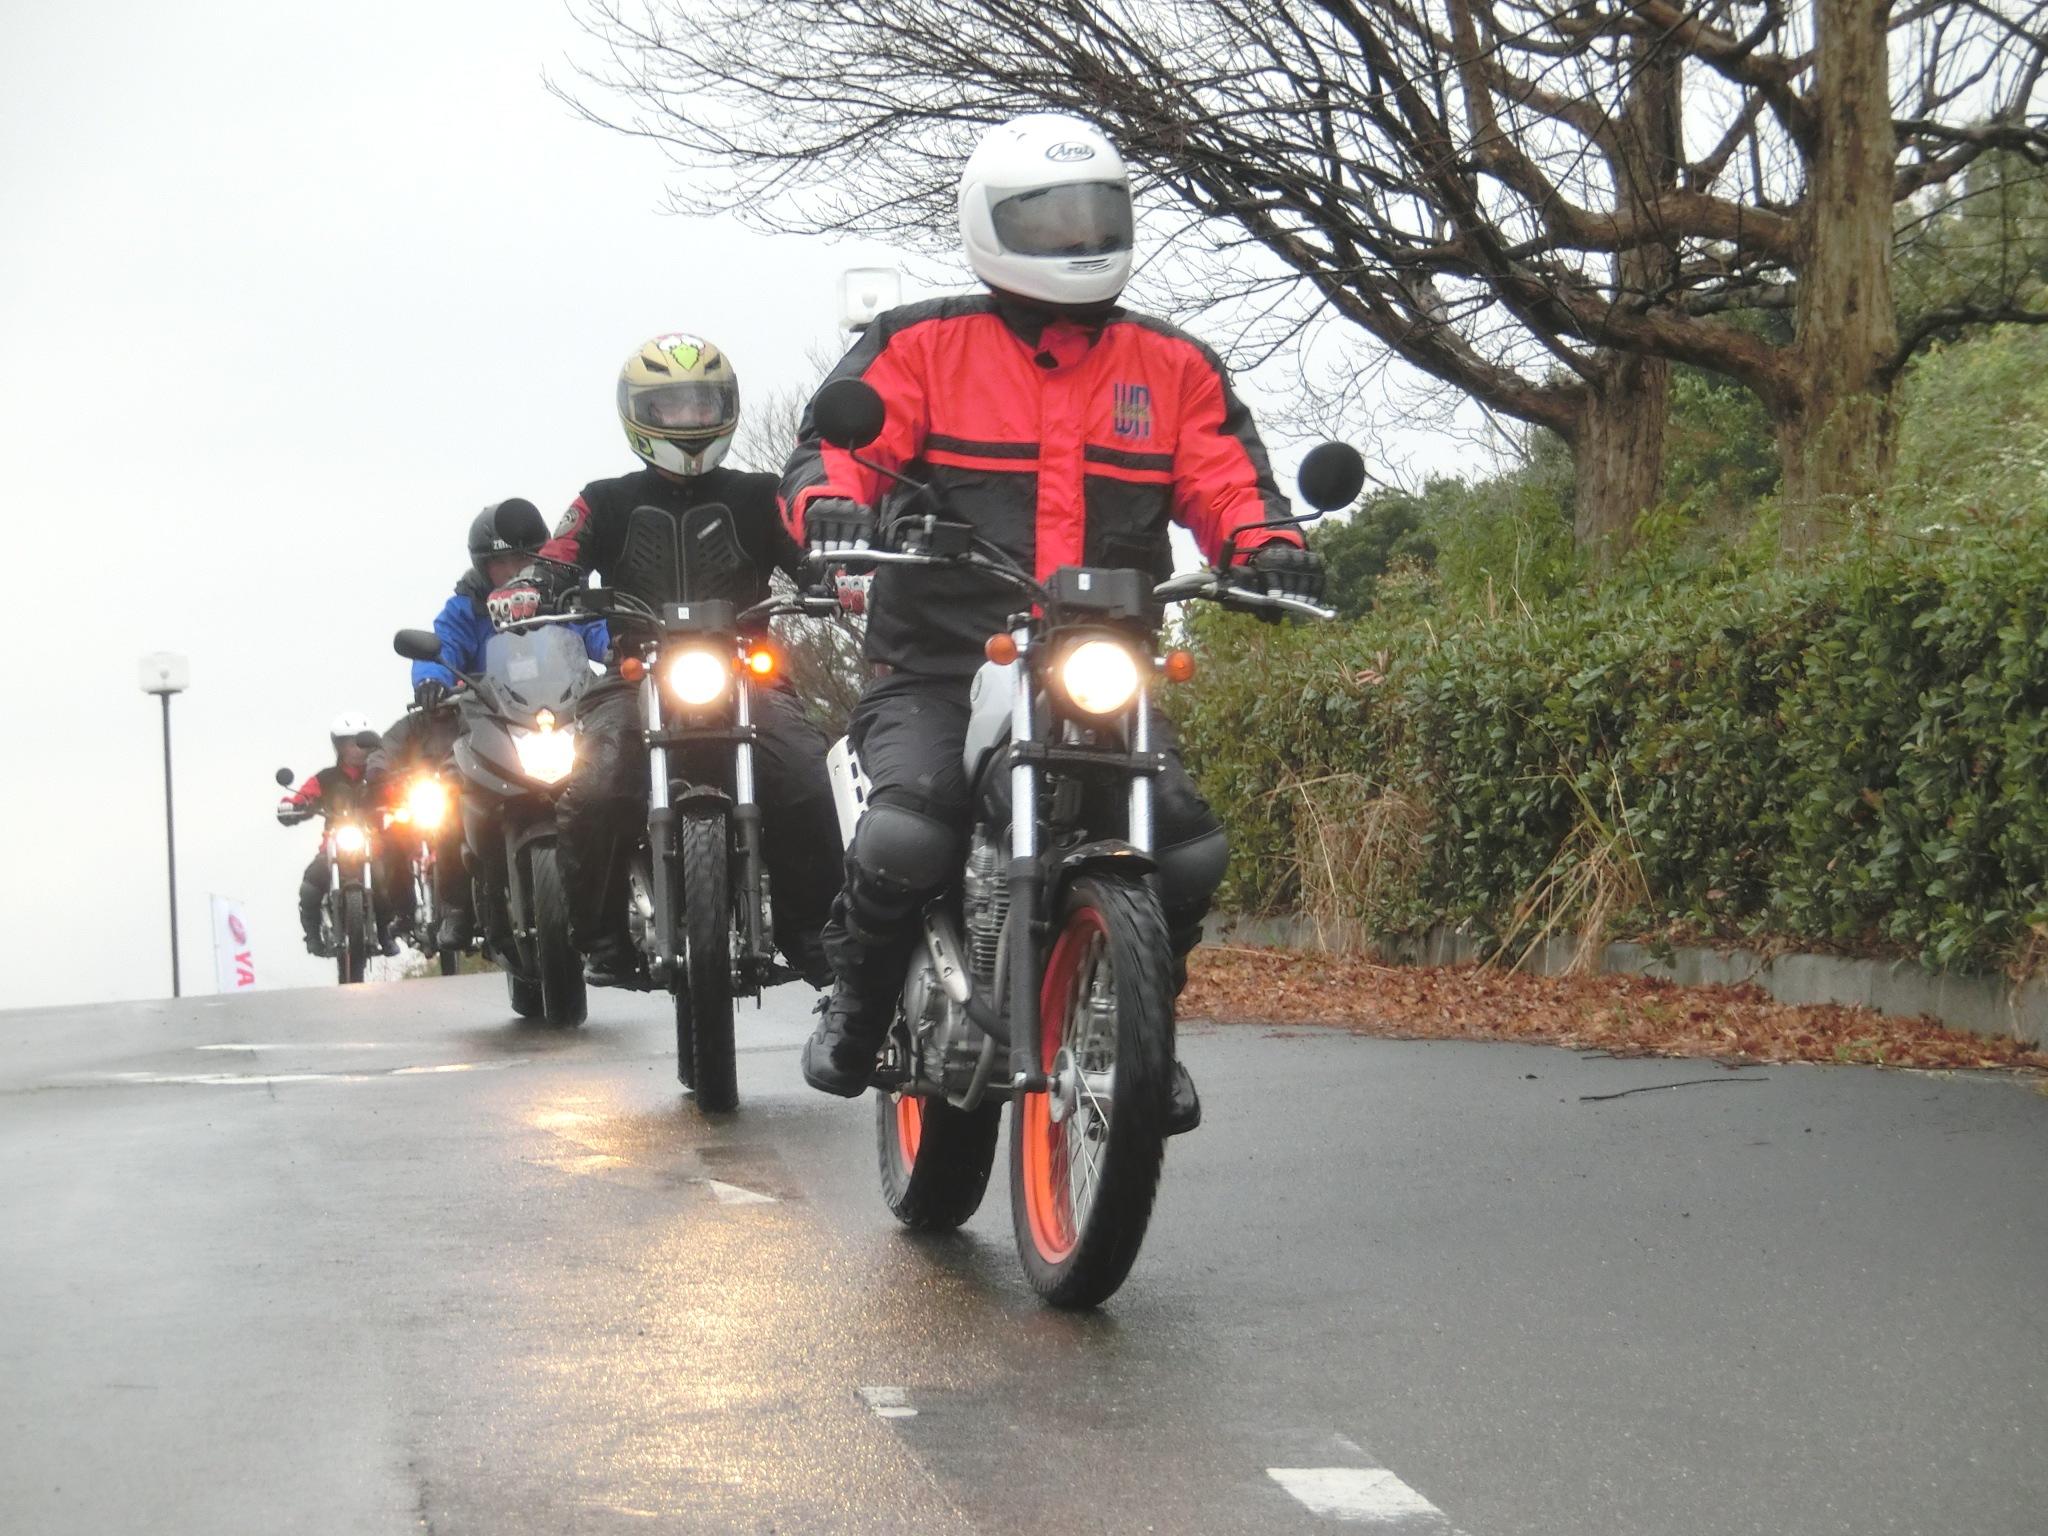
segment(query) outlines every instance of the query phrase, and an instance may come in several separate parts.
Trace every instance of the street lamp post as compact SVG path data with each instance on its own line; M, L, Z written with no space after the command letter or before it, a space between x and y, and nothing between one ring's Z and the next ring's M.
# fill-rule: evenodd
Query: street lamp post
M862 334L882 313L900 302L901 280L897 270L882 268L852 268L843 272L839 283L839 294L842 328L854 335Z
M189 687L189 665L187 659L174 653L154 653L143 658L139 668L139 683L144 692L156 695L161 702L164 764L164 792L166 823L172 985L174 998L181 996L177 918L177 899L172 786L172 764L170 734L170 698Z

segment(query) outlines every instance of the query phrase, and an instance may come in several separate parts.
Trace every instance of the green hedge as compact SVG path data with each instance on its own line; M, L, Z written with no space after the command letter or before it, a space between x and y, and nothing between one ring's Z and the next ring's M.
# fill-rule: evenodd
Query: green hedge
M1445 921L1503 937L1547 927L1685 931L1910 950L1938 969L2010 966L2048 926L2048 442L1984 433L1944 456L1912 436L1902 448L1902 499L1879 524L1814 568L1685 575L1649 570L1531 611L1513 601L1473 602L1418 574L1357 623L1286 631L1210 614L1193 623L1204 670L1176 701L1190 764L1234 835L1226 903L1240 910L1312 909L1397 935ZM1940 464L1941 496L1927 495L1919 464ZM1958 457L1982 455L1982 474L1958 474Z

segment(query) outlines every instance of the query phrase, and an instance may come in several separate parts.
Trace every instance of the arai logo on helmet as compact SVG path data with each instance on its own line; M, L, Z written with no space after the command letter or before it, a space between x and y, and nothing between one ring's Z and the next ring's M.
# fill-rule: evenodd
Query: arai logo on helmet
M1073 163L1094 158L1096 152L1094 147L1084 142L1072 141L1064 141L1050 146L1046 151L1045 156L1048 160L1063 163Z

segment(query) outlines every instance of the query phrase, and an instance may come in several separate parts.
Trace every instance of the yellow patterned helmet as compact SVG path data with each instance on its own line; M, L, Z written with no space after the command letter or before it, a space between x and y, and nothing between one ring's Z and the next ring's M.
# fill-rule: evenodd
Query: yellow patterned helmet
M656 336L634 351L621 369L617 394L621 421L633 451L651 466L680 475L698 475L711 470L723 459L738 425L740 409L736 372L717 346L695 335L672 333Z

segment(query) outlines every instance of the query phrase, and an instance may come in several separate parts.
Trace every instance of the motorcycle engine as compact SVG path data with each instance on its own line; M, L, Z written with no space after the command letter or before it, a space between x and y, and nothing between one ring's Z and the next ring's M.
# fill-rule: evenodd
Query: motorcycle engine
M1003 874L1002 846L984 827L975 827L963 879L963 909L969 945L971 970L979 986L987 993L993 992L1000 941L1009 906L1009 890Z

